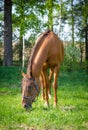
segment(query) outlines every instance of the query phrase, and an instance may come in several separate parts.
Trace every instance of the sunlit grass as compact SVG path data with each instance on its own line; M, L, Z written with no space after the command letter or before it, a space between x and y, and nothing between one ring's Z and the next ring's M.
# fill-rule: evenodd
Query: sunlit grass
M41 93L39 96L37 100L33 103L32 110L30 111L26 111L22 108L21 101L21 86L20 88L21 82L20 69L15 67L7 68L5 68L1 67L0 72L1 72L0 79L1 80L0 85L0 130L23 130L28 129L41 130L87 130L88 128L88 74L85 72L77 72L79 71L67 73L69 72L61 72L60 77L58 81L59 83L57 96L58 94L58 103L57 108L53 108L53 88L52 91L52 97L50 100L50 104L49 108L45 108L44 106L44 102L41 98ZM4 77L2 76L5 75Z

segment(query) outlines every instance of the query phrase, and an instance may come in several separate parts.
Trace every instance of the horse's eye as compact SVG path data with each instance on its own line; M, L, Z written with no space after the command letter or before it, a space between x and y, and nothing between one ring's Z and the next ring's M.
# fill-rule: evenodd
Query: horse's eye
M30 92L32 88L32 86L28 86L28 91Z

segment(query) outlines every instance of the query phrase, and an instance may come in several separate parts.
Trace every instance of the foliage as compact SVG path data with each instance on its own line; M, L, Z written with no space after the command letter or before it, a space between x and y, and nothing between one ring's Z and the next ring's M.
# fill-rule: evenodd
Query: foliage
M57 108L53 108L53 89L52 92L52 99L50 99L50 106L51 107L47 108L44 107L44 103L41 99L41 95L39 96L37 101L33 103L33 107L31 111L26 111L22 108L21 103L21 88L17 86L22 83L21 82L20 68L16 67L0 67L0 129L5 130L20 130L31 129L38 130L45 129L52 130L50 129L57 130L65 130L87 130L88 128L88 80L88 73L82 70L78 71L68 72L61 72L60 74L60 78L58 79L59 83L58 92L58 104Z
M16 28L18 29L18 33L19 32L21 37L26 34L28 30L32 33L32 30L34 33L34 31L36 32L40 30L40 26L41 22L39 18L38 8L37 6L37 2L35 1L34 0L29 2L29 1L22 0L18 2L17 0L13 0L14 5L13 3L14 10L13 15L13 26L14 30Z
M79 63L80 61L80 51L78 47L74 46L70 43L69 42L67 46L65 46L65 53L63 65L64 68L71 69L75 68L76 63Z
M87 60L88 56L88 33L87 29L88 27L88 13L87 9L88 7L87 0L77 0L79 1L73 0L43 0L45 1L37 0L16 0L12 0L12 19L13 35L13 39L16 40L20 41L20 45L18 54L20 54L19 60L20 59L22 59L22 38L24 34L30 43L31 42L33 46L34 44L35 39L39 36L40 33L50 28L51 30L53 27L53 31L57 33L61 39L64 39L64 41L70 40L75 42L76 41L80 42L80 47L82 42L85 42L85 49L86 47L85 53L86 54L85 56ZM0 0L0 40L4 41L3 40L4 35L3 34L4 28L3 30L4 24L4 0ZM72 66L70 65L75 64L71 62L74 61L79 61L80 58L80 55L81 54L75 54L75 56L72 56L73 55L72 53L74 52L71 52L71 54L70 58L69 56L64 56L66 57L65 63L67 63L67 66ZM76 55L79 56L79 58L75 60L76 56ZM64 29L67 24L69 28ZM59 25L60 27L60 34L59 31ZM66 48L66 54L67 52L69 53ZM74 50L75 46L72 50L73 51ZM70 63L67 62L66 61L70 61ZM70 48L69 46L68 44L68 48ZM78 51L77 49L77 53L79 53ZM67 31L68 33L64 32ZM73 29L70 28L74 27L73 28ZM69 36L68 34L69 32Z

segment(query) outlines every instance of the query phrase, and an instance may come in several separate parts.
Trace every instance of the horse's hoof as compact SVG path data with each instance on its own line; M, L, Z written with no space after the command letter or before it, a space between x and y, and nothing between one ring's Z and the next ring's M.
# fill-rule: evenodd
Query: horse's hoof
M51 99L51 94L47 95L49 96L49 99Z
M49 104L46 102L45 101L44 107L48 108Z
M53 108L56 108L57 107L56 103L54 103Z

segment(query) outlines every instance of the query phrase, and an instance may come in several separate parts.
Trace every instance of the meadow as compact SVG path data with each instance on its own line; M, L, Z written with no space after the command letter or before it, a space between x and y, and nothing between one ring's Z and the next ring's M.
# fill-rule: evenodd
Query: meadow
M33 103L32 110L28 111L22 108L21 99L21 78L22 80L21 73L21 67L2 67L1 65L0 70L0 130L88 130L88 73L84 70L82 69L71 71L70 72L61 70L60 75L58 79L58 94L57 92L58 98L58 103L57 108L53 108L53 88L52 91L52 97L50 100L50 104L49 108L45 108L44 105L44 101L42 101L41 94L41 92L39 96L37 100L36 98L36 102Z

